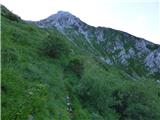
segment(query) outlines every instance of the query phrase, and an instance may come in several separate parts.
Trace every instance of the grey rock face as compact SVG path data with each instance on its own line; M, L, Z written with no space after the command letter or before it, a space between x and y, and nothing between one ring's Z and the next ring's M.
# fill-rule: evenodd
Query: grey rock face
M54 14L43 20L36 22L37 25L41 27L51 27L49 28L55 27L60 30L62 31L66 28L70 28L74 27L74 29L78 29L80 33L81 32L85 32L83 31L82 30L82 26L84 25L81 21L80 19L73 15L68 12L62 11L57 12L59 13Z
M113 63L111 59L107 57L108 58L100 57L99 59L106 63L110 65L114 64Z
M123 50L119 53L118 57L119 55L119 60L121 64L127 64L127 59L128 55L127 57L125 50Z
M135 52L133 48L130 48L128 51L129 58L134 56L135 54Z
M160 74L160 46L158 49L152 52L150 52L150 53L146 58L144 62L146 66L150 69L152 73L157 72L159 72Z
M156 81L160 86L160 80L156 80Z
M124 46L122 41L116 41L114 46L114 50L124 50Z
M74 25L78 24L79 20L80 22L79 18L76 17L69 13L70 12L59 11L58 13L50 16L48 18L41 21L37 23L40 27L41 26L46 27L46 25L49 27L53 27L51 26L56 27L60 29L67 28L68 28L72 25Z
M28 118L28 120L33 120L34 117L31 115L29 115Z
M95 31L95 32L97 43L105 41L104 36L104 34L103 29L102 29L99 27L97 27Z
M138 51L139 51L143 54L149 54L151 52L147 47L148 44L153 44L151 43L150 43L147 41L143 39L139 40L136 40L135 47L137 50Z

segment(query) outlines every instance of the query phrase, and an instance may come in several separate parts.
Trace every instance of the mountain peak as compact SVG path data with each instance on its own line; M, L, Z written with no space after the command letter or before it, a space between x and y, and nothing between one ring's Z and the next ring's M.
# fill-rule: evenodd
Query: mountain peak
M70 18L71 19L72 18L73 19L77 17L75 16L70 13L66 11L59 11L55 14L53 14L46 19L53 19L51 20L59 19L63 19Z
M73 15L69 12L67 11L63 11L61 10L59 11L55 14L66 16L75 16Z
M53 27L53 26L59 29L68 28L71 26L76 25L80 23L80 19L75 16L69 12L65 11L58 11L57 13L52 15L45 19L40 21L39 23L38 21L38 24L40 27L44 27L45 24L45 28L47 24L48 26L49 27Z

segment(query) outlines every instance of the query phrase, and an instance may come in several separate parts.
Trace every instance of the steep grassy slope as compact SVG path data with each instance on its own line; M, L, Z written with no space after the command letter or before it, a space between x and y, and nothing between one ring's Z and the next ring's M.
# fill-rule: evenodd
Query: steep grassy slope
M86 51L80 49L73 44L59 32L53 29L51 30L38 28L33 25L25 23L18 17L10 12L2 6L2 48L1 52L2 56L2 79L1 83L2 97L2 119L5 120L60 120L159 120L160 116L160 86L154 80L143 77L139 78L134 78L130 76L122 70L113 66L109 66L98 60Z
M70 118L66 110L66 105L65 100L66 92L64 88L63 76L62 69L57 61L50 58L40 53L39 47L46 38L48 33L44 31L38 29L30 25L21 23L21 21L15 22L8 19L2 17L2 114L2 118L7 120L16 119L22 120L28 118L28 115L34 115L34 119L40 120L41 119L45 119L45 120L53 118L58 119L58 114L62 114L62 118L65 120Z

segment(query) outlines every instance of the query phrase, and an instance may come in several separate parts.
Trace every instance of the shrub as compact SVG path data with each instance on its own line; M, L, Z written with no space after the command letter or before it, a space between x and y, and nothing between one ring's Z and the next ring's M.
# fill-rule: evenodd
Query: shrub
M51 35L51 33L43 43L42 46L43 46L42 48L43 52L49 56L49 57L54 58L58 58L63 55L68 55L69 53L69 47L64 38L61 37L56 35Z
M154 88L147 88L147 84L146 87L139 83L139 86L136 82L136 84L131 83L133 84L125 84L122 88L114 90L112 94L114 99L112 103L113 103L112 107L111 108L115 110L119 115L121 120L129 119L138 120L144 119L145 120L152 120L150 119L158 120L158 118L160 117L159 110L160 112L160 108L156 106L160 104L157 100L158 100L156 93L153 89ZM148 90L148 91L145 90L149 89Z
M1 54L2 52L1 56L2 54L2 64L5 64L18 61L18 57L15 53L15 50L11 48L4 48L6 49L2 49Z
M81 58L77 57L76 57L74 58L73 58L69 61L68 68L78 76L76 77L81 77L83 73L84 68L83 64L83 60Z
M159 46L155 44L149 44L145 46L150 50L153 51L157 49L158 49Z
M107 119L114 118L114 119L125 120L150 120L152 119L157 120L160 116L160 108L160 104L158 94L158 90L154 83L148 81L141 78L136 81L129 80L121 76L122 75L115 74L114 70L110 69L107 75L105 70L96 65L96 63L92 62L94 63L85 62L89 64L85 64L85 69L81 79L74 84L72 88L73 89L73 93L77 95L84 106L96 112L101 116Z

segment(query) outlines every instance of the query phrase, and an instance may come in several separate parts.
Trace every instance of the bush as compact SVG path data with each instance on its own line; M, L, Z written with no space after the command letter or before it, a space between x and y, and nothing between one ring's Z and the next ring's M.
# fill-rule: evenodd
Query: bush
M114 99L112 103L113 103L112 107L111 108L115 110L120 116L120 119L123 120L128 119L139 120L143 119L144 120L152 120L150 119L158 120L158 119L160 116L160 108L156 106L159 106L160 104L160 102L156 100L158 100L157 92L153 90L155 89L150 87L149 87L146 83L144 87L144 84L140 83L132 83L128 84L124 84L126 85L122 87L122 88L114 90L112 94Z
M84 106L96 112L101 116L107 119L113 118L117 120L117 119L122 120L152 120L150 119L158 120L159 117L160 119L160 104L158 94L158 90L159 90L153 82L141 79L139 79L136 81L129 80L115 73L114 70L110 69L106 75L106 71L102 69L94 63L92 63L86 62L89 64L85 64L85 69L81 79L74 84L72 88L73 93L77 95Z
M10 62L16 63L14 62L18 61L18 57L15 52L15 49L9 48L3 48L1 52L2 58L2 65L12 63Z
M68 55L70 50L69 51L69 47L64 38L56 35L51 35L51 33L43 43L42 46L43 46L42 48L43 52L49 56L49 57L54 58L58 58L63 55L67 55L66 56Z
M71 71L75 73L77 77L81 78L81 77L83 73L84 68L83 64L83 60L81 58L77 57L73 58L69 61L68 67Z

